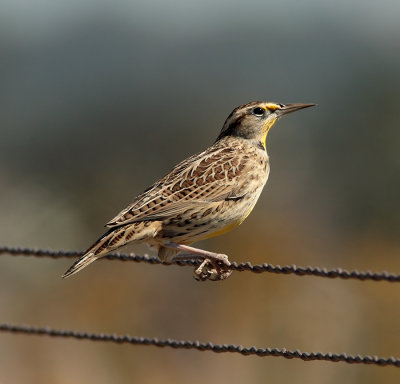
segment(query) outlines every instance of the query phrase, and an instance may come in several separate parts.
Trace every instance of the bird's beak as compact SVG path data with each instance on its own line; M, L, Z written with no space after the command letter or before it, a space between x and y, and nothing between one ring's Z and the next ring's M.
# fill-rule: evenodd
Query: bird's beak
M284 105L280 108L275 111L275 112L279 117L299 110L302 109L314 106L316 106L316 104L296 103L291 103L293 104L288 104Z

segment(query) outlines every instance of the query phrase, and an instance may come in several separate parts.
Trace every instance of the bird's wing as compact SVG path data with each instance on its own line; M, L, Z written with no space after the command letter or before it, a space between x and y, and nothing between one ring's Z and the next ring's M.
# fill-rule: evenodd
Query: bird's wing
M185 160L172 169L166 176L140 195L125 209L107 223L108 227L120 226L133 222L148 220L163 220L169 217L176 216L190 209L202 208L207 205L228 199L241 197L243 193L242 183L238 183L238 176L246 171L249 158L247 154L238 155L234 148L214 146Z

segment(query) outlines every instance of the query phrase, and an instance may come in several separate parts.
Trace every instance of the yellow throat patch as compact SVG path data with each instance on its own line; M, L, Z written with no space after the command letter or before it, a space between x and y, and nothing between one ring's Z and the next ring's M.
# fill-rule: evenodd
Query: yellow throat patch
M264 146L265 149L266 147L266 140L268 133L271 128L275 123L277 119L275 118L276 119L271 120L266 124L264 125L263 130L262 138L262 142Z

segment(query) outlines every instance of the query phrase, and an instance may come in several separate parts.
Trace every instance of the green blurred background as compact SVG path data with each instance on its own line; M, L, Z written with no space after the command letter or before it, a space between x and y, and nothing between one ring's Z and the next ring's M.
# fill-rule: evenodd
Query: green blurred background
M380 270L400 271L400 107L400 3L396 1L249 1L97 1L1 0L0 9L0 245L64 249L84 249L103 233L103 225L145 188L185 157L213 143L226 117L235 106L254 100L285 102L315 102L320 106L283 118L269 134L267 145L272 167L269 181L254 212L238 230L198 245L230 255L230 260ZM396 284L330 280L317 278L236 273L224 283L196 282L187 268L152 266L133 263L99 262L65 282L59 277L72 262L3 256L0 260L0 317L3 322L154 337L186 339L296 349L400 356L400 287ZM167 383L242 382L363 383L400 382L400 373L397 369L205 353L0 334L0 383ZM144 247L131 247L132 252L148 252Z

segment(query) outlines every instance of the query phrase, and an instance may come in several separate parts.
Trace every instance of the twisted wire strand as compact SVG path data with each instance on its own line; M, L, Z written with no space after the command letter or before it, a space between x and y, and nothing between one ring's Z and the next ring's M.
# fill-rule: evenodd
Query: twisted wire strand
M262 273L266 272L278 274L293 274L299 276L314 276L330 278L353 279L363 281L375 281L400 282L400 274L390 273L386 271L380 272L354 270L350 271L341 268L331 269L309 266L305 267L293 265L280 266L267 263L253 265L249 262L242 263L232 262L230 268L236 271L249 271L255 273ZM83 255L83 252L79 251L48 250L3 246L0 249L0 255L27 256L43 257L47 257L56 259L61 258L75 258ZM151 264L172 265L162 261L158 257L143 256L132 253L111 253L102 259L125 261L143 262ZM197 266L201 263L191 260L182 260L171 263L180 266Z
M122 344L123 343L137 345L143 345L161 347L168 347L176 349L193 349L201 351L211 351L217 353L229 352L232 353L238 353L245 356L254 355L261 357L267 356L282 357L289 359L297 358L306 361L312 361L316 360L334 362L343 362L351 364L363 364L381 366L389 366L400 367L400 359L392 357L384 358L376 356L349 355L345 353L339 353L303 352L297 349L293 351L285 348L280 349L276 348L268 348L244 347L240 345L215 344L210 342L204 343L197 341L136 337L128 335L80 332L72 330L61 330L44 327L43 328L25 325L20 326L2 323L0 326L0 332L6 332L16 334L34 335L77 339L84 340L110 342Z

